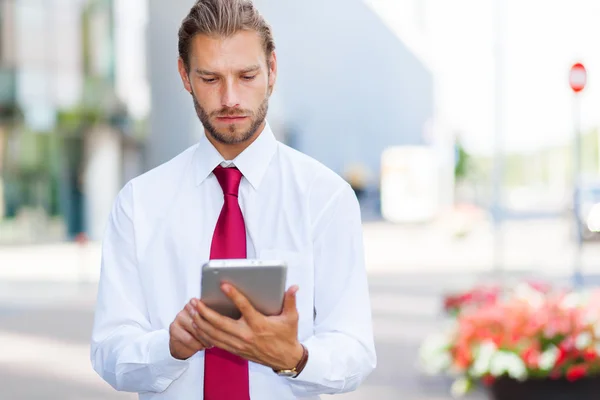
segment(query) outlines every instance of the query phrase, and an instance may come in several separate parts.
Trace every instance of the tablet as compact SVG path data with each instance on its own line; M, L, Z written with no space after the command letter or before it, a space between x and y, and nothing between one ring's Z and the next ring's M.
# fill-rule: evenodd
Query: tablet
M258 311L267 316L278 315L282 312L287 272L287 264L283 261L274 261L251 259L227 259L223 260L211 260L203 265L201 281L201 295L200 300L210 308L225 316L238 320L242 315L235 305L221 290L221 284L225 282L229 283L238 289Z

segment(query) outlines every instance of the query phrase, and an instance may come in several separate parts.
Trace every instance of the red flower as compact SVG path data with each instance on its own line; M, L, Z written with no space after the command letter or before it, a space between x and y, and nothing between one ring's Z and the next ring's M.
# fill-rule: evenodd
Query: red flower
M471 362L471 355L469 350L467 346L463 347L462 346L456 349L455 360L455 364L458 368L463 369L467 369Z
M594 361L597 357L597 353L592 349L587 349L583 351L583 356L586 361Z
M491 375L487 375L482 378L482 383L487 386L488 386L492 385L495 381L495 377Z
M470 292L470 293L463 294L463 295L459 297L459 302L462 303L472 301L474 297L474 293Z
M501 347L502 343L502 337L499 335L492 335L494 336L490 336L491 340L496 346L497 347Z
M456 315L455 326L451 343L452 364L464 372L474 363L472 351L483 344L495 343L496 347L518 354L532 374L540 374L554 379L567 378L571 381L579 379L592 373L590 368L597 369L600 365L600 354L596 354L593 348L576 349L577 339L582 333L589 333L596 341L600 338L593 334L593 328L600 314L600 290L596 291L593 298L588 304L573 308L565 308L562 303L571 290L557 291L539 282L529 283L533 290L539 291L540 303L533 304L521 296L513 296L510 292L491 287L479 287L469 291L450 294L444 300L444 307ZM539 364L542 352L550 347L557 346L556 359L550 370L542 370ZM490 384L494 381L493 377L487 376L481 379L483 384Z
M523 351L521 355L522 360L523 360L527 367L534 368L538 366L539 359L540 355L540 353L536 348L532 347L530 347Z
M510 343L513 344L513 345L518 343L522 338L522 334L518 332L513 332L511 336L511 340Z
M576 347L575 344L575 340L574 335L568 337L563 340L559 347L568 353L569 352L574 351ZM566 328L569 330L571 329Z
M448 312L462 312L463 308L476 308L496 302L500 293L500 288L494 287L478 287L466 292L447 295L444 300L444 309Z
M551 287L548 283L540 281L530 281L529 280L528 285L535 290L542 293L547 293L551 288Z
M558 349L558 354L557 359L555 363L556 368L557 367L561 365L566 361L568 352L562 344L561 344Z
M580 365L576 365L569 368L566 375L567 380L571 382L575 381L582 378L586 376L587 372L587 370L585 366Z

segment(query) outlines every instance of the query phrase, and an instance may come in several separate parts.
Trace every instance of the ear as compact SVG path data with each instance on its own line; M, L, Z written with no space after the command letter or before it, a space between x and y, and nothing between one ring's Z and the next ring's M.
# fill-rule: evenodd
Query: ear
M183 59L179 56L178 63L178 69L185 89L190 93L192 93L192 89L191 84L189 79L189 75L184 63Z
M269 94L271 94L275 85L277 77L277 56L275 51L273 51L270 56L268 61L269 75L269 84L268 82L269 90Z

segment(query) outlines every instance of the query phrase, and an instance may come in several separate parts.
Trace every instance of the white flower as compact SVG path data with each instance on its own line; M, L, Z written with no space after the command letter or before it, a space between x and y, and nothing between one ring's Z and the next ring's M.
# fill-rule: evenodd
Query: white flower
M522 380L526 379L527 375L527 369L522 359L517 355L513 353L501 351L497 351L492 358L490 368L490 372L494 377L498 377L506 373L511 377L515 379Z
M594 325L594 323L598 320L598 316L596 310L589 310L584 314L583 321L586 325ZM595 331L595 334L599 333L600 331Z
M575 341L575 345L578 350L582 350L588 347L592 344L593 339L591 334L587 332L582 332L584 333L579 334L576 339Z
M544 295L539 291L534 289L528 284L519 284L515 289L515 297L525 300L534 308L539 308L543 306L544 302Z
M481 345L476 353L474 363L471 369L471 373L476 377L481 377L489 371L490 367L490 363L492 358L497 351L497 348L494 342L486 341Z
M506 369L507 369L506 364L506 360L504 356L503 352L499 352L494 355L494 356L491 361L490 366L490 372L492 376L497 377L498 377L505 373Z
M583 297L578 293L573 292L566 295L563 299L560 305L563 309L571 309L576 308L580 306L583 300Z
M559 355L559 351L557 347L553 346L552 347L543 352L540 356L539 365L541 369L546 371L550 370L554 367Z
M595 324L593 328L594 330L594 335L596 338L600 338L600 322L599 322Z
M464 377L461 377L454 381L454 382L451 387L451 393L454 398L458 398L464 396L470 389L472 384L470 380Z
M560 305L563 309L567 309L580 308L590 303L591 295L591 291L581 291L568 293L563 299Z
M426 338L423 343L420 350L424 353L433 353L446 350L451 344L450 338L445 334L434 334L436 335L431 335Z
M437 374L445 370L451 366L452 362L452 358L448 350L451 344L448 336L443 334L436 334L428 337L423 343L419 352L420 361L426 373L431 374Z
M582 291L581 292L581 304L584 305L588 305L590 302L592 298L592 292L589 290L584 290Z
M450 352L442 352L437 355L432 357L427 361L424 369L426 373L433 375L438 374L446 370L451 366L452 362L452 358Z
M509 360L507 360L508 368L508 375L514 379L522 381L527 378L527 369L524 362L520 357L515 354L511 354Z

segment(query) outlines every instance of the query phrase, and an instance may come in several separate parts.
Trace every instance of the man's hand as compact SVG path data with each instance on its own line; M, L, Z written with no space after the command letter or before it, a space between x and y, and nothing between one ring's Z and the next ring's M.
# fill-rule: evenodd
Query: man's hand
M223 292L231 299L241 312L242 316L238 321L221 315L209 308L200 301L193 299L192 303L196 308L201 317L198 326L199 335L202 340L243 358L275 369L292 369L298 364L303 354L303 349L297 338L298 332L298 314L296 306L296 298L297 286L291 287L285 294L282 313L277 316L265 316L256 310L244 296L235 288L226 283L222 287Z
M200 318L196 309L191 302L186 305L182 311L178 313L169 330L170 336L170 340L169 345L171 354L175 359L186 360L197 352L213 346L210 342L199 335L198 322Z

